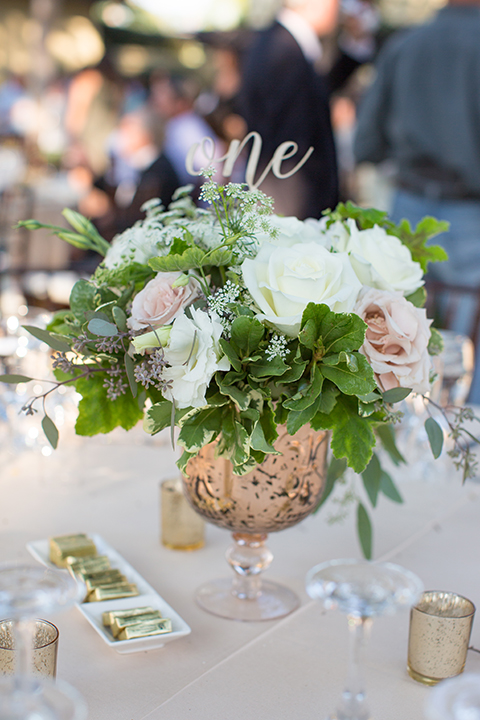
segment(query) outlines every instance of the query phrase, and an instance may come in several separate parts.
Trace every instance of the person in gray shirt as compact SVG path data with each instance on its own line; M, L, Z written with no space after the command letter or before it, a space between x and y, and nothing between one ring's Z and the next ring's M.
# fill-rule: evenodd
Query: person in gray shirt
M427 215L450 222L450 230L434 239L447 250L449 261L429 267L429 278L452 285L480 289L480 0L451 0L430 22L391 37L378 56L376 78L360 104L354 150L356 161L378 163L387 159L394 160L397 172L392 217L396 223L405 217L414 225ZM463 312L454 329L458 332L466 332L473 310ZM470 398L480 402L480 374L478 367Z

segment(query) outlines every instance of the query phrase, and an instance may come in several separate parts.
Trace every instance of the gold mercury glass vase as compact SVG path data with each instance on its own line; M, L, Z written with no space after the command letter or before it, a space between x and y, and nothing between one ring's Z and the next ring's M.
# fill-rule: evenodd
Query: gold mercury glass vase
M275 446L280 455L267 455L263 463L244 476L233 475L230 460L215 457L215 442L205 446L187 465L187 476L183 478L184 491L193 508L207 521L232 531L234 543L227 551L227 559L234 571L234 581L225 578L204 584L197 591L196 600L204 609L214 614L233 619L252 621L281 617L293 611L299 604L298 597L289 589L261 578L260 574L272 563L273 555L265 545L267 533L283 530L300 522L318 506L325 488L328 450L330 435L325 431L313 431L309 426L304 426L292 437L281 427Z

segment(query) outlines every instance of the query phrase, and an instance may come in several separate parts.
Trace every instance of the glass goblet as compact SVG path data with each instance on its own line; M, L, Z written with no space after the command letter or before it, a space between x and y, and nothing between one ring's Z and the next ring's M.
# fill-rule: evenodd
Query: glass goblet
M350 559L334 560L313 567L307 574L306 587L309 596L319 600L326 609L337 608L347 616L350 633L350 642L349 665L346 685L336 712L329 716L329 720L370 720L371 716L367 703L363 675L363 657L366 640L374 617L395 612L402 606L409 607L414 605L423 590L423 585L417 576L401 567L390 563L375 563Z
M73 691L62 689L31 674L31 656L33 648L33 631L36 618L52 612L68 608L80 599L82 589L68 573L30 565L0 564L0 616L11 619L13 624L16 659L15 674L10 678L5 678L0 684L0 718L7 720L81 720L86 717L85 707Z
M467 673L441 682L430 692L426 705L426 720L480 720L480 674Z

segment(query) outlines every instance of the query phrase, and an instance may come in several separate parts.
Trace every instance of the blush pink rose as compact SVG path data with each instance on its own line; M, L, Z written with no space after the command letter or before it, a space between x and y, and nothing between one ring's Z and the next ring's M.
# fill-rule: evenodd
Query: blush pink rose
M382 391L397 387L405 387L419 393L424 393L430 389L429 375L432 365L427 348L430 337L430 325L432 321L427 319L425 310L416 307L399 292L391 292L374 289L369 289L362 292L353 311L360 316L368 326L364 343L360 351L365 355L375 374L377 382Z
M196 300L202 292L197 278L190 277L187 284L177 287L172 287L173 283L183 274L179 272L160 272L150 281L146 284L145 288L136 295L133 301L131 315L126 322L132 330L141 330L151 328L156 329L171 322L182 313L183 309Z

